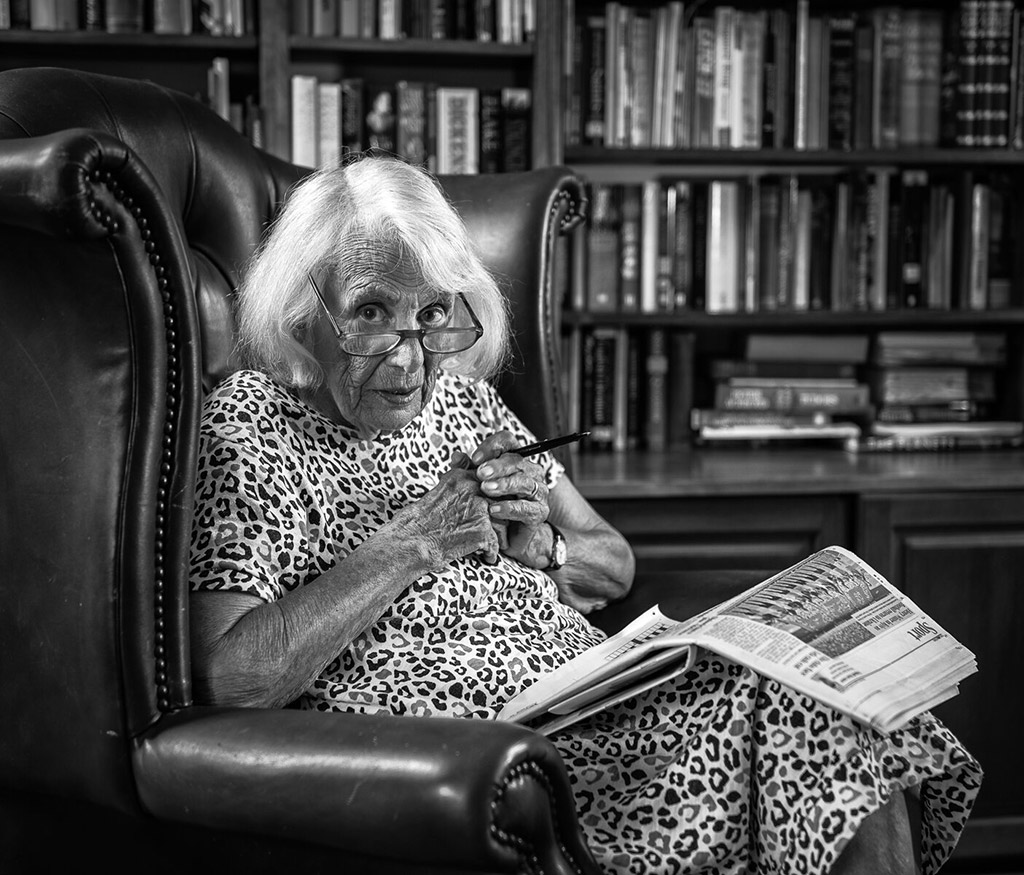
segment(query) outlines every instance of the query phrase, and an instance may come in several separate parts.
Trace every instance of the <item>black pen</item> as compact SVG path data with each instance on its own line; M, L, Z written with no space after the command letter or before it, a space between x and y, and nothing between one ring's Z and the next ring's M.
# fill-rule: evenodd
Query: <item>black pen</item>
M577 441L590 434L590 431L585 431L557 437L522 446L508 451L524 457L528 457Z

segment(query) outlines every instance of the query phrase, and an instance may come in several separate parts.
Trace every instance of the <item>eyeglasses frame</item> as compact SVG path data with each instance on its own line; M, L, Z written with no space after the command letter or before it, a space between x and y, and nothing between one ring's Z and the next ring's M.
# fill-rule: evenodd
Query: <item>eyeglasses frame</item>
M333 331L341 344L346 338L358 334L389 334L398 335L400 339L395 346L381 353L353 353L343 349L346 354L362 357L371 357L375 355L386 355L397 349L405 339L413 337L417 339L424 351L434 355L442 354L432 352L423 345L423 337L428 334L449 329L395 329L379 332L360 332L348 335L342 332L334 316L331 312L312 274L307 272L307 279L323 310ZM463 303L472 321L476 338L471 344L463 349L447 355L456 355L473 347L484 334L484 328L463 293L459 292L457 296Z

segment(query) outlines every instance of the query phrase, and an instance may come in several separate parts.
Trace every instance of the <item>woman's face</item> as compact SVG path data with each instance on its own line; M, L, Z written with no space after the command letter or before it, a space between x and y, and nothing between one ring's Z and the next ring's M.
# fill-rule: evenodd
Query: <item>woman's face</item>
M327 378L313 401L329 418L352 425L364 439L399 430L409 424L425 407L433 391L443 356L425 351L417 338L404 338L392 352L368 357L346 354L326 318L320 319L313 330L313 352L322 364ZM380 332L397 329L438 328L449 324L454 297L427 288L423 280L393 255L370 248L351 254L344 273L355 278L342 290L330 278L320 287L342 334Z

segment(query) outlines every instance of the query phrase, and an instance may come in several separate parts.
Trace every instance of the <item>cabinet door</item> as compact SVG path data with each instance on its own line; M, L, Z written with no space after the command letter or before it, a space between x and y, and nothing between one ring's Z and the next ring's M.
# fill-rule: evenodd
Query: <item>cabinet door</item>
M629 539L636 556L638 574L646 574L682 570L717 569L751 569L775 571L787 567L816 550L832 544L849 545L848 507L842 499L832 496L818 497L739 497L603 499L591 501L598 512Z
M990 492L986 493L944 493L915 496L866 496L861 501L859 554L976 654L980 672L964 681L958 697L934 709L980 761L986 774L975 812L958 854L998 855L1024 852L1024 745L1020 742L1024 711L1024 639L1018 626L1024 615L1024 492Z

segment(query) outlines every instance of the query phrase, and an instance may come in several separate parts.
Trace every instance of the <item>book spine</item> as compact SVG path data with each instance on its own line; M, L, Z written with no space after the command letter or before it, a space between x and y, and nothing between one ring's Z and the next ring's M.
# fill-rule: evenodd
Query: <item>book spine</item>
M694 209L690 182L683 180L672 183L675 193L676 208L675 235L672 253L672 272L675 297L672 309L682 311L690 308L692 301L693 273L693 213Z
M915 308L923 306L926 292L924 277L925 250L924 235L928 178L927 172L908 170L902 173L901 189L902 193L902 273L902 308Z
M979 125L977 115L980 105L978 90L978 79L977 58L981 48L981 18L982 0L961 0L960 4L957 101L956 122L956 146L971 147L978 145Z
M363 111L365 90L363 80L358 77L348 77L342 80L342 148L345 153L362 151L365 143L364 115Z
M715 145L715 112L714 105L715 83L715 29L713 20L703 17L696 17L693 23L695 50L695 60L693 114L691 133L691 145L695 148L707 148Z
M480 130L479 134L480 150L480 173L497 173L502 171L503 142L502 96L499 89L481 89L479 103Z
M473 87L444 86L437 89L438 116L438 173L456 175L475 174L479 172L479 127L478 108L479 92Z
M900 146L900 118L901 84L903 75L902 46L902 10L896 7L886 7L877 10L875 19L876 39L875 53L878 60L874 93L874 143L877 148L894 149Z
M310 27L312 36L330 37L338 35L339 4L338 0L312 0L311 4Z
M590 433L587 443L589 447L598 450L611 450L615 448L616 438L616 416L617 410L615 384L620 330L614 328L594 327L589 334L592 356L583 360L591 366L591 371L586 381L590 394L589 410L591 419L583 425Z
M645 362L646 378L646 396L645 445L648 450L657 452L665 450L668 440L668 388L669 378L668 333L666 328L656 327L647 332L647 349Z
M868 386L861 384L853 386L816 388L784 386L775 387L737 386L720 383L715 386L715 407L720 410L777 411L806 412L819 410L824 412L848 414L861 412L868 407L870 400Z
M397 154L411 164L425 167L427 162L426 145L426 91L424 82L405 80L401 80L396 83L397 116L396 127L396 146Z
M584 20L575 15L575 0L563 0L563 19L565 23L565 46L563 52L563 88L565 96L564 130L565 146L574 147L582 145L585 82L588 74L587 67L588 54L585 49L586 30Z
M335 166L341 158L341 85L337 82L318 82L317 90L318 124L317 122L318 145L317 161L318 166Z
M700 180L692 182L692 197L693 241L692 246L693 260L691 309L697 312L706 312L708 252L707 248L708 232L708 217L709 185L707 181Z
M108 33L141 33L143 29L143 0L106 0L106 28Z
M758 310L772 311L778 309L780 302L779 288L780 270L779 259L780 247L779 243L781 212L781 189L778 177L766 176L760 180L759 213L758 229L760 237L760 253L758 289Z
M583 113L583 143L589 145L604 146L606 138L606 74L607 30L605 17L600 16L587 16L585 25L586 50L584 54L586 61L586 77L583 86L584 92Z
M291 79L291 161L296 164L312 168L317 166L317 154L318 138L317 79L314 75L294 74Z
M586 233L587 243L587 309L593 312L614 312L619 309L620 303L618 283L620 272L619 240L620 236L619 226L621 220L617 210L615 192L611 184L596 183L591 186L590 201L592 208L592 217Z
M506 87L501 90L501 109L503 152L503 170L507 172L521 172L530 169L532 152L531 145L532 124L531 120L532 102L532 90L526 87Z
M641 185L640 280L640 311L646 313L657 313L660 309L658 298L658 265L662 190L660 182L656 180L645 180Z
M640 311L642 231L642 186L638 183L623 183L614 186L613 190L617 196L620 217L619 228L619 309L623 312L635 312Z
M977 182L972 186L970 208L970 239L969 243L970 265L965 309L969 310L982 311L988 308L988 299L990 208L991 190L986 182Z
M829 47L828 76L828 131L827 144L829 148L847 151L853 148L854 120L854 92L856 59L855 50L855 20L852 14L830 16L827 21Z
M668 338L668 379L667 436L668 446L672 448L684 447L692 443L691 415L694 407L694 372L696 356L696 335L689 331L672 331Z
M735 19L736 10L729 6L719 6L714 9L714 75L713 96L714 118L714 146L727 148L738 144L738 133L734 144L733 90L739 87L734 81L734 57L733 48L736 37Z

